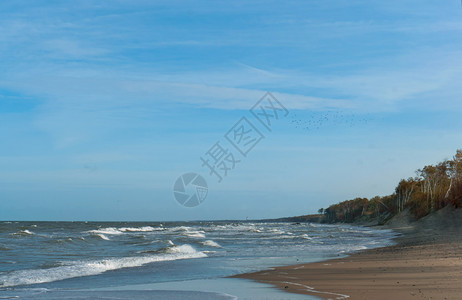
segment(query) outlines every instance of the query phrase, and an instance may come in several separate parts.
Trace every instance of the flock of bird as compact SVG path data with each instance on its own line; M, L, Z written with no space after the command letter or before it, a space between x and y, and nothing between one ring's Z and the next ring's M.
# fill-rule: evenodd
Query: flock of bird
M350 127L366 124L370 121L370 118L364 116L360 116L353 114L347 114L340 111L321 112L320 113L314 112L310 113L309 118L302 118L298 117L296 113L290 112L291 118L290 123L297 128L306 131L318 130L324 127L335 125L335 126Z

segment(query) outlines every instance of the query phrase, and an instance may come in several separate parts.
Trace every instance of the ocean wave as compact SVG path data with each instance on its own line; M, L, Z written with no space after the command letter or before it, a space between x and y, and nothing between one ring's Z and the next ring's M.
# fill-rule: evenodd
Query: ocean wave
M144 251L137 251L137 253L142 254L155 254L159 253L159 250L146 250Z
M110 240L106 235L99 233L100 234L96 234L94 235L104 240L108 240L106 241Z
M203 231L187 231L182 234L189 237L200 238L205 238L205 232Z
M72 244L79 243L84 241L86 240L82 237L67 237L63 236L59 237L43 235L38 235L41 237L46 237L47 239L42 242L50 245L61 244Z
M206 246L214 247L218 248L222 248L223 247L214 241L212 240L205 240L207 241L203 241L202 244Z
M212 228L218 231L246 231L253 232L258 231L256 232L261 232L262 228L260 227L256 227L255 224L238 224L232 223L234 224L218 225L217 225Z
M94 261L74 261L62 266L45 269L36 269L22 270L10 272L5 275L0 276L0 286L7 287L22 285L35 284L50 282L78 277L98 275L107 271L133 267L139 267L151 263L165 261L170 261L182 259L201 258L208 256L204 253L196 250L189 244L185 244L180 246L174 246L168 249L167 253L162 254L133 257L112 258Z
M186 226L177 226L179 227L174 227L169 229L170 232L178 232L178 234L189 237L198 238L205 238L205 231L201 230L195 230L194 228Z
M120 231L125 232L146 232L157 231L161 231L165 230L164 228L160 227L154 228L156 227L147 226L143 226L145 227L125 227L119 228Z
M313 239L306 234L302 234L300 237L304 239L311 240Z
M118 235L123 234L123 232L122 232L116 228L112 227L107 227L109 228L104 228L100 229L87 231L88 233L101 234Z
M147 250L139 251L136 253L145 254L151 254L156 253L154 254L165 253L179 253L186 252L191 253L196 250L189 245L189 244L182 245L180 246L176 246L172 241L168 240L168 243L170 246L157 249L151 249Z
M296 238L292 235L282 234L284 235L280 235L265 237L270 240L287 239L292 239Z
M279 229L270 229L269 231L270 233L281 234L285 234L285 232Z
M35 235L35 233L30 231L26 229L24 230L22 230L18 232L12 234L12 235L17 236L26 236Z
M120 235L125 233L140 232L148 232L161 231L165 230L164 228L160 227L142 226L144 227L123 227L117 228L113 227L101 228L94 230L87 231L87 233L99 234L108 235Z
M169 247L167 250L168 253L186 253L190 254L197 253L201 253L196 250L190 245L188 244L183 244L185 245L175 246Z
M174 232L179 231L188 231L192 229L191 227L185 226L177 226L179 227L174 227L169 229L169 230Z

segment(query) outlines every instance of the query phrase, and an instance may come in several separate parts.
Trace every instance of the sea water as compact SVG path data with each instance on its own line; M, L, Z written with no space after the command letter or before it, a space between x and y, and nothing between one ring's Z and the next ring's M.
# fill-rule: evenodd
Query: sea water
M221 279L228 276L281 266L318 261L341 256L359 250L390 245L395 234L389 230L375 230L370 228L345 225L329 225L304 223L230 222L73 222L0 222L0 298L14 297L37 299L110 299L115 295L120 299L256 299L258 294L264 299L302 299L294 295L248 281L236 279Z

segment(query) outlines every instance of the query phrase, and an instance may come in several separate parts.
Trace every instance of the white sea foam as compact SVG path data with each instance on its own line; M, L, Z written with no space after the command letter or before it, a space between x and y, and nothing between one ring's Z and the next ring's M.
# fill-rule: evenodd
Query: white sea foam
M214 241L212 240L207 240L201 243L204 244L202 245L213 247L221 248L223 247Z
M205 238L205 232L203 231L186 231L186 232L182 234L185 235L189 237L201 238Z
M166 230L163 228L159 227L157 228L149 226L146 226L142 227L125 227L119 228L120 231L125 232L144 232L159 231Z
M102 228L94 230L86 231L89 233L99 234L112 235L120 235L125 233L136 232L146 232L161 231L166 229L160 227L158 228L153 227L149 226L145 226L143 227L126 227L116 228L114 227Z
M161 254L133 257L112 258L94 261L74 261L70 262L65 265L57 267L45 269L35 269L14 271L0 277L0 286L7 287L30 284L35 284L62 280L77 277L97 275L110 270L115 270L123 268L136 267L155 262L179 260L180 259L200 258L208 256L204 253L196 250L191 246L187 244L179 246L170 247L165 254Z
M194 230L193 228L185 226L178 226L180 227L175 227L170 229L170 231L177 232L182 235L195 238L205 238L205 231L201 230Z
M180 226L178 227L174 227L169 230L171 231L188 231L192 229L191 227L184 226Z
M102 239L105 240L110 240L108 237L103 234L95 234L98 236Z
M267 237L267 238L272 240L275 239L273 240L284 239L293 239L294 237L295 236L284 234L282 235L278 235L270 237Z
M185 244L183 245L177 246L173 246L167 249L167 253L179 253L192 254L201 253L194 249L191 245L187 244Z
M100 229L87 231L88 233L101 234L118 235L123 234L123 232L122 232L116 228L112 227L107 227L109 228L104 228Z
M213 228L216 230L223 231L221 230L228 231L254 231L256 230L261 231L261 228L255 228L257 227L253 224L228 224L224 225L218 225Z
M284 234L285 232L281 230L277 229L270 229L269 232L271 233L280 234Z
M313 239L306 234L302 234L300 237L308 240L312 240Z
M30 231L26 229L12 234L15 235L35 235L35 233Z

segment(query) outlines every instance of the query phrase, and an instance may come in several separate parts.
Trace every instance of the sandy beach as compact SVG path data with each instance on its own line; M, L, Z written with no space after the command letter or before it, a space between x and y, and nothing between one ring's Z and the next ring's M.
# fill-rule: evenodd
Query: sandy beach
M316 296L325 299L461 299L462 291L462 209L455 209L447 207L416 222L410 222L405 214L391 221L388 227L400 232L401 236L396 239L397 245L388 247L369 250L353 254L347 257L320 262L275 268L271 270L235 276L272 284L290 293L298 293Z

